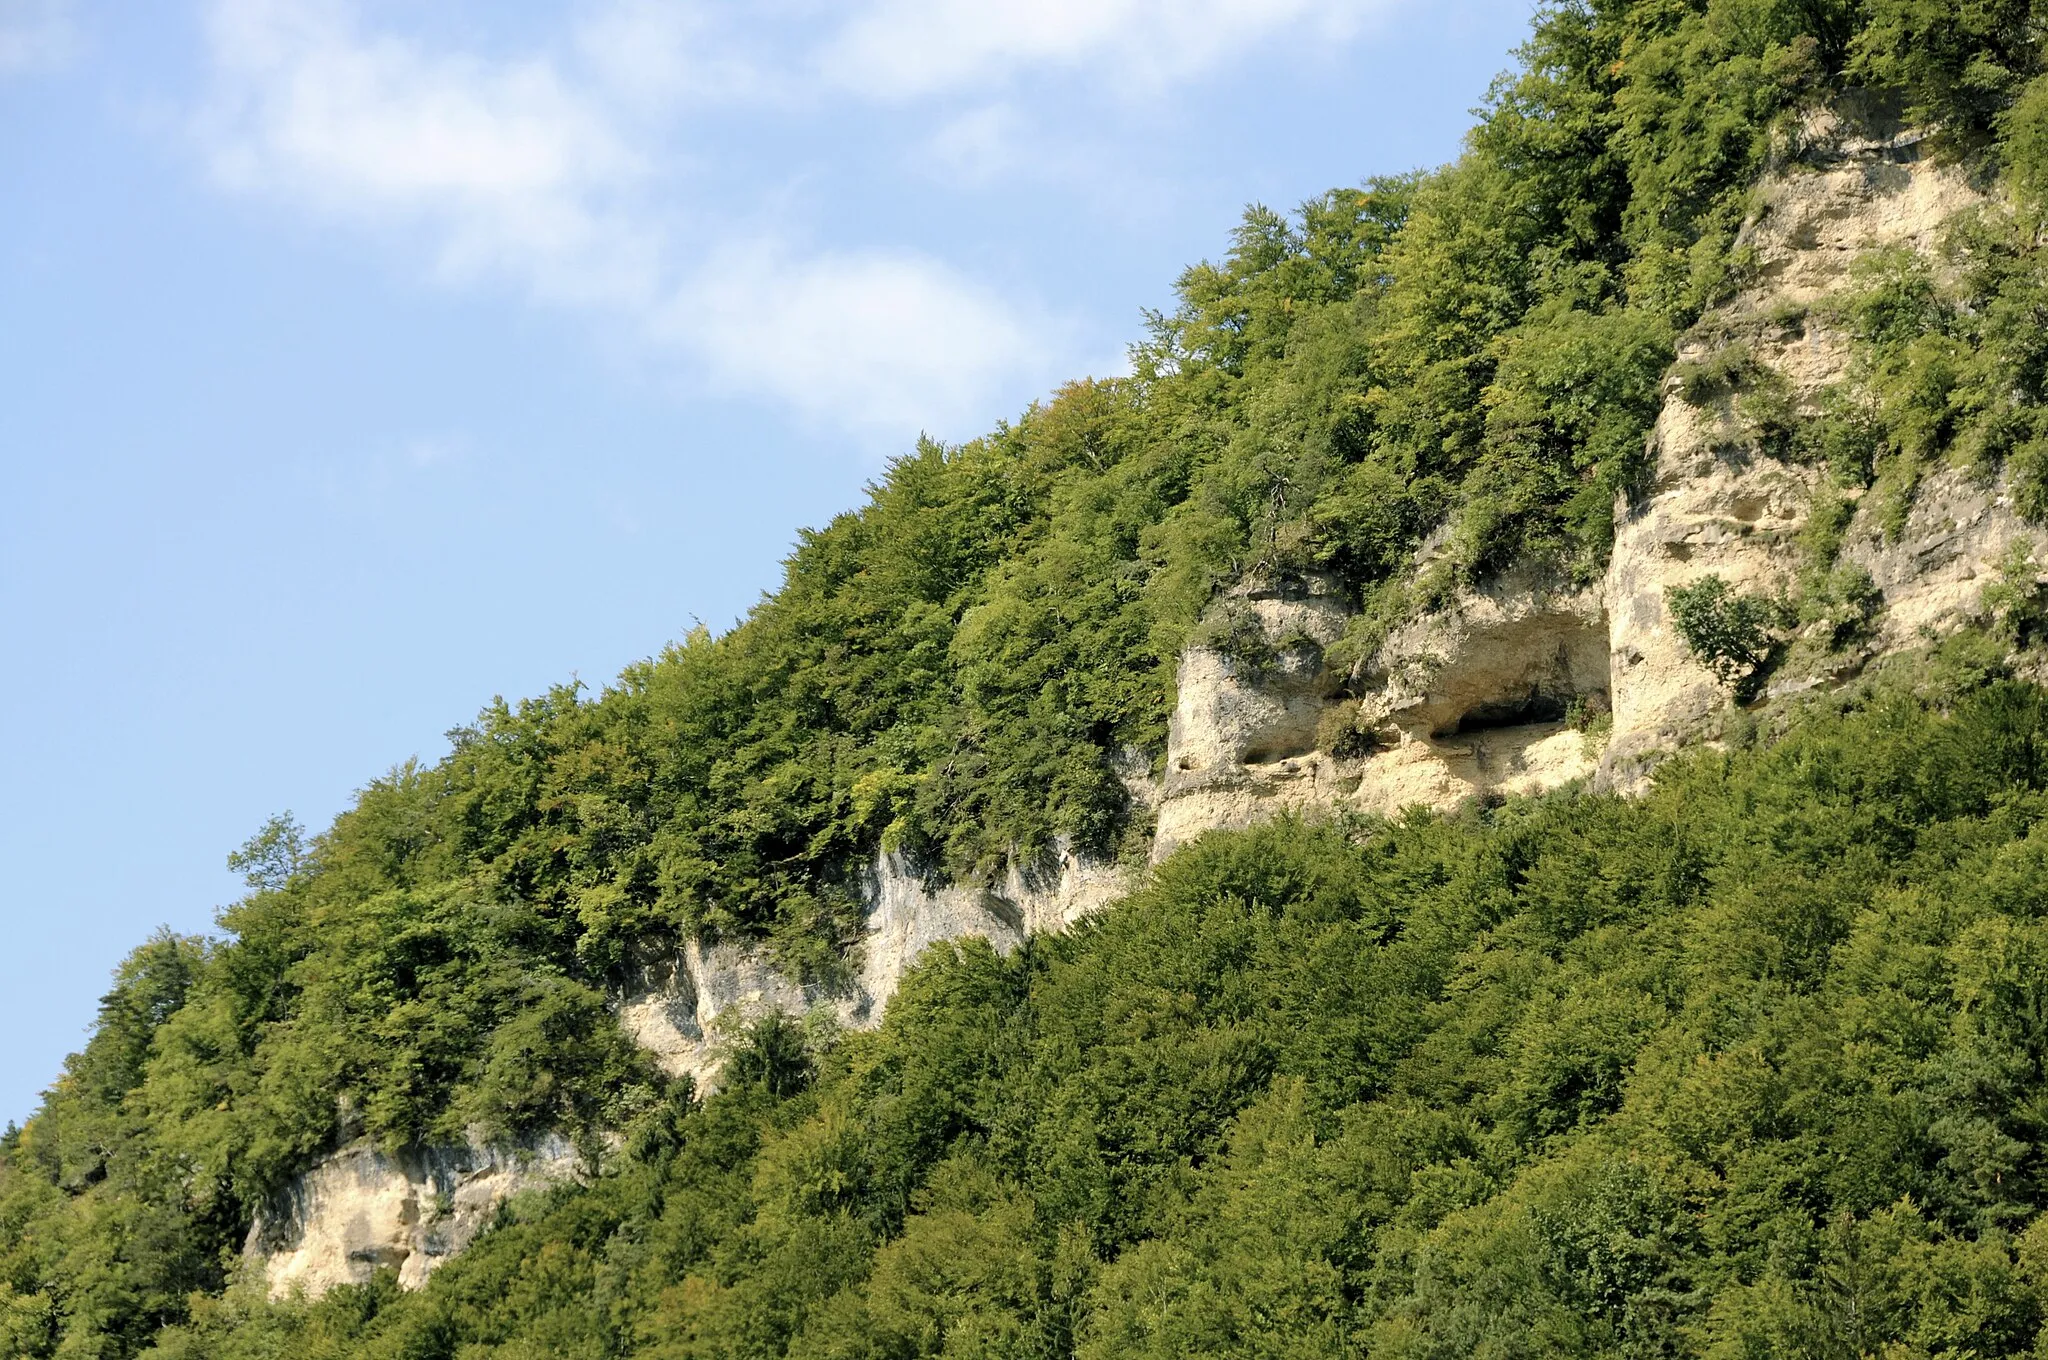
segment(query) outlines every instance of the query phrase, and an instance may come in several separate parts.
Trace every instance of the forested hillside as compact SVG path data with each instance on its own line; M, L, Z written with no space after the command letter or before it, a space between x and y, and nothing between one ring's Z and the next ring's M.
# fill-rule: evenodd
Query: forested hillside
M2022 561L1973 631L1832 700L1731 724L1738 751L1680 758L1638 803L1582 791L1449 815L1215 836L1180 852L1127 904L1004 959L977 945L937 950L870 1035L760 1020L710 1100L664 1075L621 1032L609 1002L636 967L686 940L753 940L794 976L836 977L860 935L859 868L888 846L937 879L975 880L1054 842L1142 860L1148 829L1126 781L1161 759L1176 663L1220 588L1260 571L1317 570L1357 606L1334 660L1365 660L1396 623L1515 562L1589 581L1650 468L1643 449L1680 336L1756 266L1736 240L1755 180L1817 107L1851 102L1915 129L1985 186L1992 206L1955 226L1944 261L1874 258L1838 314L1858 343L1856 373L1818 414L1785 409L1734 354L1680 386L1741 394L1755 444L1899 509L1944 461L2005 484L2024 513L2048 513L2048 258L2039 250L2048 177L2048 9L2015 0L1599 0L1546 7L1453 165L1246 215L1221 261L1189 268L1119 379L1077 382L983 439L897 459L861 508L801 537L781 587L730 633L684 638L595 695L573 686L483 711L439 761L392 770L317 836L279 819L236 856L251 888L207 941L159 936L123 965L92 1041L0 1151L0 1352L29 1356L1953 1354L2030 1354L2048 1311L2038 1160L2048 993L2034 827L2048 781L2042 692L2023 679L2048 614ZM238 1257L257 1209L345 1135L397 1146L556 1129L580 1141L593 1180L531 1199L416 1295L381 1283L271 1306Z
M2040 1147L2048 1092L2048 699L2034 686L1989 682L1967 646L1931 670L1929 693L1855 701L1755 750L1685 759L1641 802L1579 795L1351 830L1286 824L1205 838L1124 906L1003 960L981 943L936 949L897 996L881 1029L818 1047L780 1017L763 1020L733 1064L734 1088L702 1105L674 1097L638 1111L597 1183L513 1203L501 1227L411 1295L384 1283L336 1289L315 1306L263 1306L259 1283L158 1338L159 1354L182 1357L1041 1356L2031 1355L2048 1313L2048 1185ZM108 1303L119 1267L148 1260L149 1222L101 1223L58 1269L100 1269ZM115 1017L182 983L180 956L165 947L125 978ZM10 1232L35 1200L65 1193L46 1183L10 1196Z

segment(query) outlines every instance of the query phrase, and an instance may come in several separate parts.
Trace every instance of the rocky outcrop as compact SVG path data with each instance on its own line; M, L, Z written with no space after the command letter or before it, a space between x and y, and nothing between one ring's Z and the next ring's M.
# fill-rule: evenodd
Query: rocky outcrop
M1351 610L1336 582L1322 577L1292 576L1241 584L1219 601L1215 614L1228 616L1229 629L1216 629L1236 643L1197 643L1185 648L1178 665L1175 708L1170 721L1166 769L1159 796L1152 856L1155 862L1205 830L1245 826L1284 809L1328 805L1356 775L1353 762L1318 751L1319 726L1335 691L1324 664L1324 650L1342 634Z
M551 1135L521 1146L497 1146L475 1142L389 1154L362 1139L343 1148L293 1180L252 1223L244 1254L261 1262L271 1297L280 1298L298 1290L313 1298L338 1284L365 1284L381 1269L395 1269L402 1288L418 1288L440 1264L464 1250L495 1218L500 1205L513 1196L581 1178L583 1160L563 1138Z
M798 1017L821 1011L846 1028L877 1024L906 969L927 946L943 940L980 936L1007 953L1033 933L1060 929L1129 891L1132 877L1120 866L1089 860L1060 843L1032 862L1013 865L1000 881L986 885L930 884L898 853L879 853L866 875L867 925L852 977L837 985L793 981L762 948L741 943L688 944L673 957L643 971L640 984L618 998L620 1025L672 1076L689 1076L704 1094L716 1089L727 1038L747 1019L772 1011ZM251 1230L244 1254L261 1264L274 1297L299 1289L314 1297L337 1284L366 1282L379 1268L396 1268L401 1287L416 1288L436 1266L471 1243L509 1196L578 1176L581 1162L566 1141L552 1136L525 1148L501 1148L475 1143L388 1155L363 1142L351 1143L296 1177Z
M759 947L744 944L690 945L620 999L620 1022L671 1076L691 1076L701 1092L715 1089L724 1040L738 1023L770 1011L799 1016L822 1010L842 1027L861 1028L878 1022L905 971L925 948L939 941L972 937L987 939L1002 953L1016 948L1029 934L1062 928L1128 891L1132 881L1126 869L1078 856L1063 841L1032 862L1012 865L1001 880L988 884L930 884L899 852L880 852L865 876L866 925L852 976L839 985L795 982Z
M1258 616L1280 664L1248 665L1207 647L1191 647L1183 657L1158 819L1155 860L1209 828L1246 826L1284 811L1392 815L1411 805L1445 808L1468 797L1540 792L1593 772L1587 739L1566 718L1607 709L1610 681L1606 617L1598 591L1560 589L1536 572L1508 575L1396 630L1380 648L1364 678L1364 700L1337 697L1349 678L1328 672L1323 648L1342 633L1350 612L1329 583L1296 580L1251 588L1264 607Z
M1687 402L1673 377L1651 439L1656 471L1647 496L1622 512L1605 584L1614 661L1614 732L1600 767L1604 785L1636 790L1660 756L1689 741L1713 738L1729 701L1726 692L1692 659L1670 626L1664 593L1712 573L1745 592L1790 593L1801 562L1794 540L1806 524L1823 471L1773 458L1758 449L1737 395L1724 393L1705 406ZM1703 361L1728 344L1745 344L1756 366L1776 377L1795 411L1816 415L1824 392L1850 378L1850 341L1828 319L1825 304L1849 288L1853 264L1874 248L1901 247L1935 258L1943 224L1981 199L1960 170L1925 157L1917 134L1867 126L1829 110L1808 118L1779 169L1759 187L1756 210L1741 239L1755 261L1749 285L1705 318L1679 350L1679 364ZM1877 644L1837 667L1843 675L1880 653L1921 644L1926 629L1951 630L1975 611L1983 580L2014 537L2029 534L2002 496L1948 471L1922 485L1904 534L1888 542L1873 508L1858 508L1844 556L1868 567L1884 599Z
M789 977L762 949L727 942L708 947L691 940L676 957L644 970L640 985L621 996L617 1009L622 1028L672 1077L690 1077L700 1093L715 1090L722 1057L720 1049L721 1021L771 1011L800 1016L825 1005L851 1019L856 1000L815 984L803 984Z
M1182 658L1154 858L1212 827L1245 825L1284 811L1390 814L1412 804L1442 809L1468 798L1545 791L1579 779L1626 792L1641 788L1658 759L1686 744L1717 739L1731 696L1671 628L1666 592L1713 573L1741 591L1789 596L1803 561L1797 541L1811 514L1823 472L1769 455L1738 392L1689 399L1678 374L1736 344L1791 411L1817 415L1825 392L1851 378L1850 339L1830 322L1827 304L1850 286L1852 265L1871 250L1899 246L1935 260L1944 224L1983 200L1960 169L1925 156L1918 134L1827 110L1800 127L1763 183L1740 243L1752 261L1748 284L1683 340L1649 444L1655 468L1647 491L1617 507L1617 536L1604 578L1584 588L1527 564L1395 629L1355 676L1332 676L1321 651L1344 626L1345 605L1329 584L1307 581L1247 588L1217 604L1221 612L1252 604L1269 653L1248 664L1212 647L1192 646ZM1764 697L1844 680L1877 656L1918 646L1978 615L1983 588L2017 542L2048 560L2048 536L2019 520L2001 486L1946 468L1920 483L1902 529L1887 536L1875 506L1856 506L1840 560L1866 571L1881 600L1869 637L1779 679Z
M1885 600L1873 649L1884 653L1911 648L1930 632L1943 633L1978 614L1984 587L2017 545L2025 545L2036 563L2048 563L2048 534L2019 518L2003 485L1983 482L1962 469L1945 468L1932 473L1918 489L1899 538L1889 541L1867 514L1852 525L1843 558L1867 571Z

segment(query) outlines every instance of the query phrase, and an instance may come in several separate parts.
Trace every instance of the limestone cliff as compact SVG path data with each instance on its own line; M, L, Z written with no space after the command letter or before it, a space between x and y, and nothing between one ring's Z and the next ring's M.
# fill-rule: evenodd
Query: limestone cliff
M1386 814L1415 803L1442 809L1467 797L1543 791L1579 779L1626 792L1639 788L1659 758L1691 742L1716 740L1731 704L1728 690L1691 655L1671 625L1665 592L1714 573L1742 591L1789 593L1801 563L1796 541L1812 511L1822 472L1766 453L1731 393L1699 405L1687 399L1678 371L1739 343L1802 415L1817 413L1823 392L1851 378L1851 345L1825 306L1850 286L1852 264L1874 248L1905 247L1933 259L1944 223L1982 201L1961 170L1926 157L1916 134L1867 127L1830 111L1809 118L1757 191L1755 210L1739 241L1752 260L1748 283L1683 339L1650 444L1654 467L1648 488L1617 506L1617 538L1603 578L1583 588L1536 564L1524 564L1395 629L1354 676L1328 674L1314 645L1341 631L1343 607L1331 589L1308 581L1262 588L1259 619L1284 662L1260 669L1198 646L1184 656L1159 820L1158 854L1212 826L1247 824L1285 809ZM1901 530L1888 537L1875 506L1856 506L1841 559L1867 571L1879 597L1868 637L1832 653L1819 650L1777 675L1760 701L1848 679L1878 656L1915 647L1978 616L1982 592L2015 542L2048 547L2048 536L2019 520L2002 488L1947 468L1921 482ZM1320 730L1368 733L1370 751L1348 756L1315 748L1303 735ZM1321 705L1345 708L1344 723L1327 723Z
M844 1028L877 1023L906 968L929 944L944 940L979 936L1007 953L1032 933L1060 929L1128 891L1132 880L1123 868L1078 857L1063 842L1032 863L1011 866L1000 881L984 885L927 883L899 852L881 852L867 870L862 892L868 911L854 975L842 985L804 984L791 980L764 951L746 944L689 945L676 957L647 972L641 985L620 998L621 1023L671 1076L690 1075L702 1092L716 1088L721 1036L736 1022L773 1010L798 1016L822 1009Z
M244 1254L261 1262L272 1298L300 1290L313 1297L338 1284L366 1284L379 1269L396 1269L401 1287L417 1289L440 1264L466 1248L494 1220L500 1205L516 1194L581 1178L583 1161L565 1139L552 1135L521 1146L499 1146L470 1141L457 1146L412 1150L393 1157L365 1141L353 1142L295 1179L252 1224Z
M1807 522L1822 472L1764 455L1747 438L1736 400L1725 394L1705 408L1687 402L1673 377L1653 437L1655 476L1645 498L1622 514L1603 592L1609 619L1614 730L1599 769L1604 783L1626 790L1637 787L1659 754L1687 741L1715 735L1728 696L1690 656L1670 626L1664 592L1712 573L1747 591L1786 591L1800 563L1792 542ZM1871 132L1829 112L1810 118L1782 168L1764 181L1742 243L1754 253L1754 281L1708 317L1680 347L1679 364L1708 358L1714 349L1745 342L1756 362L1779 378L1801 413L1814 414L1823 391L1851 377L1850 343L1823 305L1850 287L1852 264L1873 248L1902 246L1933 258L1944 222L1981 200L1959 169L1929 159L1915 134ZM1867 567L1883 597L1874 640L1836 662L1833 676L1794 678L1794 684L1844 678L1875 656L1920 644L1927 630L1947 631L1966 621L2012 540L2040 536L2021 522L1998 487L1973 485L1959 472L1943 471L1922 484L1903 533L1888 542L1874 506L1859 506L1848 532L1844 558Z
M739 1023L772 1010L799 1017L822 1010L844 1027L876 1024L911 960L934 941L981 936L1006 953L1033 933L1060 929L1129 891L1132 877L1121 866L1092 862L1058 845L1033 863L1012 866L1001 881L986 885L929 885L899 853L878 853L862 886L869 913L854 975L843 985L804 984L789 978L764 951L746 944L688 944L676 955L644 970L640 985L618 997L621 1026L672 1076L690 1076L701 1093L716 1090L725 1039ZM564 1139L550 1137L530 1146L509 1149L472 1141L458 1147L413 1149L394 1157L358 1141L330 1155L292 1181L250 1232L244 1255L261 1265L274 1296L298 1287L314 1297L336 1284L365 1282L378 1268L396 1267L402 1287L415 1288L445 1259L465 1248L509 1196L579 1176L581 1163Z
M1131 786L1156 819L1154 860L1211 828L1245 826L1281 812L1393 814L1412 804L1444 809L1467 798L1538 792L1580 780L1626 792L1639 788L1662 755L1719 736L1730 693L1690 655L1671 625L1665 593L1713 572L1743 591L1789 590L1800 564L1794 542L1813 510L1820 472L1770 455L1732 395L1690 400L1675 371L1649 442L1654 471L1646 488L1617 507L1617 537L1603 576L1587 584L1527 562L1392 630L1364 662L1339 674L1326 660L1354 609L1336 581L1300 574L1244 581L1216 601L1216 628L1182 654L1163 775ZM1752 263L1747 284L1679 343L1681 368L1738 343L1779 382L1794 409L1815 413L1823 392L1850 377L1851 346L1823 305L1847 286L1854 260L1889 245L1932 254L1944 221L1981 200L1961 171L1924 156L1913 134L1863 126L1830 112L1809 119L1760 186L1740 243ZM990 885L929 884L899 854L881 853L865 872L866 928L852 977L839 986L795 983L750 945L689 945L618 998L620 1023L671 1073L716 1086L722 1035L751 1014L827 1012L844 1027L877 1023L907 965L931 942L979 935L1007 952L1032 932L1059 929L1129 890L1135 872L1059 848ZM409 1286L476 1234L505 1194L572 1174L567 1151L552 1141L519 1157L472 1146L391 1158L355 1145L304 1175L249 1239L275 1288L320 1289L391 1263ZM1870 661L1968 621L2013 542L2048 550L2048 538L2019 519L2001 488L1946 470L1924 480L1901 529L1888 536L1874 507L1857 506L1841 555L1870 574L1879 608L1861 640L1776 675L1757 703L1844 680Z

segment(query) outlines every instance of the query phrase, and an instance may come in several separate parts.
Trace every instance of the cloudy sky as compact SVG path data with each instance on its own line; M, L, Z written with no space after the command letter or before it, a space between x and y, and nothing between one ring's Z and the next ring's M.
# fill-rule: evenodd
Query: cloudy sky
M203 931L236 889L221 860L273 811L324 824L362 782L414 753L431 759L483 703L577 676L595 685L700 620L723 628L773 583L795 529L851 505L885 460L917 437L971 438L1068 377L1111 372L1182 266L1218 252L1247 201L1289 206L1328 187L1445 160L1527 22L1530 0L491 0L0 0L0 631L23 691L4 705L0 799L0 1119L21 1118L82 1036L110 968L156 925Z

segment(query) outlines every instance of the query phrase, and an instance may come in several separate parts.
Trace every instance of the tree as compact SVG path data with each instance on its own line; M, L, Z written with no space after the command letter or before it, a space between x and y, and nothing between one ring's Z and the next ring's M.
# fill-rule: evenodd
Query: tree
M1740 698L1747 697L1761 677L1761 671L1780 644L1775 632L1786 624L1787 610L1782 602L1757 594L1738 594L1724 578L1712 573L1687 586L1670 588L1665 595L1674 626L1696 660L1707 667Z
M227 858L228 869L243 874L244 882L254 891L275 891L283 887L305 864L305 841L303 828L288 810L269 818L258 832Z

